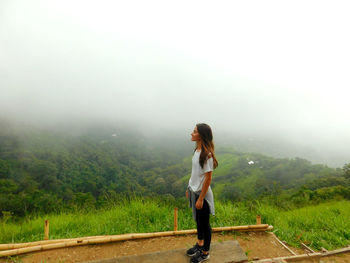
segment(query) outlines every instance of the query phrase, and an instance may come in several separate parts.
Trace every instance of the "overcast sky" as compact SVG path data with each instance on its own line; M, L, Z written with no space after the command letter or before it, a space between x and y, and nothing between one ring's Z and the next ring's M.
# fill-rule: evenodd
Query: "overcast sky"
M254 134L265 133L278 134L302 143L329 144L345 152L350 141L350 95L350 21L348 1L129 1L54 1L32 1L0 0L0 109L2 115L48 122L60 121L70 118L87 118L103 120L128 120L142 127L147 126L156 130L177 129L189 133L197 122L205 122L211 125L214 131Z

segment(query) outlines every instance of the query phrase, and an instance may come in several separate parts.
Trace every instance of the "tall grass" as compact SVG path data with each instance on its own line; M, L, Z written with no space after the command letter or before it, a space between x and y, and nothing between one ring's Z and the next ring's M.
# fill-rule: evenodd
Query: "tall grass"
M107 235L140 232L150 232L171 230L173 223L173 208L165 203L156 202L155 200L143 200L139 198L135 198L129 201L123 201L109 209L105 209L65 213L43 215L25 219L21 222L10 222L0 224L0 243L32 241L43 239L43 225L45 218L50 220L50 239L63 238L69 238L82 236L99 235Z
M152 232L173 230L173 210L175 205L179 207L178 222L178 229L193 229L197 226L192 218L192 213L186 201L181 202L165 202L155 199L142 199L134 196L131 200L124 200L108 209L69 212L62 212L57 214L39 215L24 219L19 222L10 221L6 222L0 222L0 243L24 242L42 240L44 232L43 228L45 219L50 219L50 239L100 235L111 235L115 234ZM301 241L316 249L323 247L330 249L342 247L350 243L350 201L341 201L287 211L282 211L270 205L257 202L253 204L215 201L216 216L210 218L212 227L239 225L255 224L256 214L260 214L264 223L272 225L277 236L293 245L298 246Z
M305 243L318 250L322 247L329 249L333 249L350 245L350 201L334 201L317 205L300 208L288 211L281 211L273 207L266 205L260 205L256 212L261 214L265 222L273 225L275 234L290 244L297 246L302 242Z

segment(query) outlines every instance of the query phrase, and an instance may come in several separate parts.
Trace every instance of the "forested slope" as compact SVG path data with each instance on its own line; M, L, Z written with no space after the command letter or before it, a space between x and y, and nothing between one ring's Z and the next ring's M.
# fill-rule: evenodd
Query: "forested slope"
M190 141L186 144L171 140L149 139L137 132L126 129L104 126L89 127L79 133L32 128L14 129L2 123L0 134L0 211L8 211L20 216L34 212L46 212L79 207L99 207L118 200L121 196L140 195L144 197L158 195L171 199L183 198L190 174L193 146ZM235 201L240 201L264 198L291 200L298 203L321 199L350 198L349 180L346 176L346 166L342 169L330 168L324 165L313 165L308 161L300 158L290 159L277 159L259 154L238 152L231 148L226 148L219 145L216 152L219 166L213 173L212 187L216 198Z

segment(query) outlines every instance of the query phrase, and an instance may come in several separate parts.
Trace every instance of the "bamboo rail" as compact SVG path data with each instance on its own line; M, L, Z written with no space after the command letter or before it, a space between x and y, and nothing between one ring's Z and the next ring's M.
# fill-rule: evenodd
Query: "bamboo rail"
M328 252L328 250L323 247L321 247L321 251L324 252Z
M111 242L145 238L158 237L170 236L188 234L194 234L198 232L195 228L190 230L170 231L163 232L145 233L138 233L117 235L105 236L100 236L84 238L65 239L64 241L57 241L52 240L44 241L38 241L42 244L27 245L31 243L21 243L26 245L24 247L16 246L18 247L13 249L2 251L0 251L0 257L10 256L22 254L32 252L52 249L59 248L69 247L92 244L107 243ZM233 231L231 230L240 231L264 231L271 230L273 227L266 224L262 224L260 225L254 225L236 226L222 227L212 228L212 232ZM38 242L33 242L30 244L37 243ZM10 246L17 244L9 244ZM51 243L50 241L55 241ZM7 244L1 245L3 246Z
M64 242L68 241L72 241L76 240L79 241L87 239L92 239L102 237L107 237L105 236L90 236L86 237L73 238L63 239L59 239L47 240L30 242L22 243L4 244L0 244L0 250L16 249L19 248L34 246L48 244Z
M254 229L255 230L248 229L238 230L241 232L252 232L250 231L259 232L268 231L273 230L273 226L269 225L271 226L266 227L268 228Z
M8 244L0 244L0 250L4 250L21 248L40 245L44 245L48 244L65 242L70 241L77 241L79 242L83 240L101 238L114 236L112 235L105 235L101 236L95 236L81 237L75 238L61 239L47 240L22 243ZM253 229L248 226L235 226L234 229L230 229L233 227L228 227L214 228L212 229L214 232L235 230L240 231L252 231L252 230ZM272 226L268 226L266 229L264 224L263 227L255 227L254 231L266 231L271 230L274 228ZM193 234L191 233L183 233L179 231L177 231L179 235L184 234ZM191 230L181 230L184 231L193 231ZM243 228L247 227L247 229ZM161 232L159 233L163 233L165 232ZM123 235L127 235L129 234L125 234Z
M289 256L279 257L275 258L263 259L255 261L252 262L259 263L267 263L276 262L279 260L299 259L311 258L318 257L324 257L342 253L350 252L350 247L345 247L347 248L343 248L331 251L324 253L320 253L318 252L309 254L305 254Z
M292 254L295 256L296 255L297 255L295 252L288 247L279 239L278 238L275 234L271 232L271 235L285 248Z
M303 247L308 251L312 253L317 253L305 244L302 242L300 243L302 247Z

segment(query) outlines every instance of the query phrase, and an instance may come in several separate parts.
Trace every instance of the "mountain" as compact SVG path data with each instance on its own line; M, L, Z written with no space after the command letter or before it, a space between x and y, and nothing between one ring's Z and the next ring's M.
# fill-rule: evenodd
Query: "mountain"
M177 137L162 136L148 137L129 126L98 124L84 126L68 125L53 129L6 123L1 123L0 136L0 211L8 211L20 216L35 212L45 212L92 206L99 207L131 195L139 195L143 197L158 195L171 199L184 197L191 171L191 160L194 147L190 142ZM275 158L255 153L238 152L234 148L217 145L216 153L219 165L213 174L212 186L215 198L238 201L262 198L266 196L275 196L287 193L292 194L304 194L300 189L315 191L320 188L335 187L339 186L348 187L349 182L341 168L331 168L325 165L316 165L302 158ZM343 196L347 195L346 189L336 189Z

